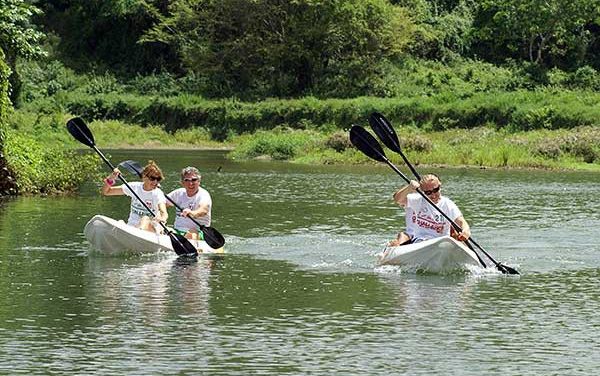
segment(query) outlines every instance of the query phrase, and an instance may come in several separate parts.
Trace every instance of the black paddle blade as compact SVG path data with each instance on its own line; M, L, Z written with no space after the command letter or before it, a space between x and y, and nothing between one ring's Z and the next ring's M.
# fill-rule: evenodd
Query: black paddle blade
M137 161L131 160L128 160L120 162L118 166L123 168L125 169L134 175L141 177L143 169L143 168Z
M353 145L364 153L364 154L373 159L381 162L385 162L386 158L383 150L377 140L367 131L362 127L357 125L353 125L350 131L350 140Z
M518 275L521 274L515 269L506 265L498 263L496 266L497 266L498 270L500 270L503 274L507 274Z
M177 255L182 256L187 256L192 257L198 255L197 249L192 245L188 239L181 235L172 232L168 232L170 237L173 248Z
M82 143L89 147L93 147L95 144L93 135L83 120L79 117L75 117L67 121L67 128L70 134L76 139Z
M223 236L220 232L215 229L211 227L201 227L200 231L201 230L204 241L213 249L218 249L224 246L225 240Z
M391 150L397 153L401 153L401 150L398 137L390 122L380 113L374 111L369 118L369 122L372 128L375 133L384 144Z

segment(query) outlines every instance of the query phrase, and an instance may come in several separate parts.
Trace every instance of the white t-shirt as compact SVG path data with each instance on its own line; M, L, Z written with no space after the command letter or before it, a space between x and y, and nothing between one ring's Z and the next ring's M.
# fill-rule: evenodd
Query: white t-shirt
M182 209L196 210L200 205L206 204L208 207L207 215L194 219L199 223L205 226L210 226L211 222L211 214L212 200L209 192L199 186L198 192L194 196L190 197L187 194L185 188L180 188L173 191L168 194L169 198L175 202ZM174 227L179 230L197 229L197 225L188 217L181 216L181 211L176 207L176 217Z
M450 235L451 223L435 208L431 205L418 193L411 193L407 195L406 216L406 231L413 241L420 241L448 235ZM436 205L439 208L450 218L454 221L463 214L453 201L446 197L442 196L440 200Z
M132 182L128 184L132 189L146 204L153 212L156 216L159 212L157 206L161 203L166 203L166 199L163 192L160 188L156 188L150 191L143 190L143 182ZM142 216L154 217L145 208L133 194L125 184L122 188L125 195L131 197L131 204L130 213L127 224L134 226L138 225Z

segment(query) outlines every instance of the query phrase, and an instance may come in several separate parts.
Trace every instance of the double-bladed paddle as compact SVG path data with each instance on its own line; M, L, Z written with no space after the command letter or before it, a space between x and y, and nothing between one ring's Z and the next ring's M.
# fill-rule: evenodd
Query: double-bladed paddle
M404 154L401 149L399 139L391 124L382 114L375 112L370 116L369 121L372 128L385 145L393 151L401 155L403 159L416 178L420 181L420 176ZM500 271L506 274L520 274L515 269L497 262L490 254L473 239L469 238L466 243L469 248L475 252L470 243L474 245L486 255L495 265ZM454 229L460 232L459 228Z
M368 132L362 126L353 125L350 131L350 139L351 143L369 157L380 162L385 162L389 166L409 184L411 180L391 162L386 156L378 141ZM497 262L480 246L470 238L468 239L474 244L494 263L498 270L505 274L520 274L515 269ZM458 224L457 224L425 195L420 188L416 190L426 201L448 220L457 232L463 231ZM476 252L474 252L482 265L486 267L485 263ZM398 145L400 144L396 141Z
M391 124L383 114L374 111L369 118L369 123L372 129L382 142L391 150L399 154L402 158L415 177L417 181L421 181L421 177L402 151L397 134ZM476 252L470 242L465 241L465 243L476 255ZM483 266L487 269L487 265L480 259Z
M225 244L225 240L222 234L217 230L212 227L203 225L198 222L195 218L188 216L188 218L194 222L199 228L203 235L203 238L209 246L215 249L221 248ZM136 161L132 160L127 160L120 163L119 162L119 166L124 168L134 174L140 177L142 176L143 169L141 165ZM175 207L181 211L183 210L179 205L166 194L165 193L165 198L172 203Z
M67 121L67 128L70 134L76 139L85 145L93 149L109 167L112 171L116 168L112 164L96 146L93 135L83 119L76 117ZM190 243L188 239L183 236L170 231L165 224L159 221L159 223L170 238L172 246L177 255L182 256L197 256L198 253L196 248ZM126 185L136 198L153 217L157 217L154 213L138 195L133 191L124 177L119 173L119 179Z
M373 112L369 118L369 122L374 132L384 144L391 150L397 153L402 157L404 161L418 181L420 181L421 177L408 160L401 150L399 139L395 131L387 119L381 114L377 112Z

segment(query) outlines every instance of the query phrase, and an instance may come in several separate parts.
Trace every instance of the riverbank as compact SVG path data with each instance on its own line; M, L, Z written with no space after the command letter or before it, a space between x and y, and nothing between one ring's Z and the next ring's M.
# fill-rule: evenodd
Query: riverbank
M396 127L403 151L413 164L425 166L470 166L478 168L558 169L600 171L600 129L593 127L578 127L573 129L539 130L513 132L489 126L466 129L455 128L441 131L428 131L412 126ZM168 132L158 126L142 126L111 120L90 122L89 126L99 147L109 149L185 149L228 150L227 157L234 160L271 159L307 164L358 164L375 163L350 144L347 130L292 129L285 127L278 127L269 131L260 130L251 134L233 135L224 142L214 141L207 130L200 128L191 128ZM9 133L31 135L45 149L53 145L63 145L67 149L81 149L81 145L68 134L64 125L70 116L45 116L17 111L10 119ZM386 149L387 156L395 163L401 166L403 162L400 156Z

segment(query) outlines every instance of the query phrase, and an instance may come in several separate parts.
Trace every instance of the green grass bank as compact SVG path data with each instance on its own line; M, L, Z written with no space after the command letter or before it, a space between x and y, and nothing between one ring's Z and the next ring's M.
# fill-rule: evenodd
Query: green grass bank
M499 168L532 168L551 169L600 170L600 128L592 126L581 126L569 129L544 129L525 131L514 131L489 125L470 129L456 128L441 130L424 129L411 125L395 126L404 152L413 163L421 165L464 166ZM114 120L88 122L100 148L166 148L229 149L228 157L236 160L257 159L269 159L311 164L350 164L375 163L352 146L349 141L347 129L295 129L284 126L238 135L233 135L223 142L214 141L205 128L191 128L168 132L158 125L142 126ZM19 170L28 172L19 176L25 179L54 179L52 175L36 176L34 172L27 170L33 159L48 166L57 165L63 157L52 157L47 154L58 155L57 144L63 151L85 148L65 130L65 124L71 115L42 115L19 111L9 118L8 139L17 149L22 149L21 158L12 162L19 163ZM89 158L79 156L75 159L80 165L70 172L89 170L90 165L98 163L92 154ZM398 165L402 164L401 157L387 150L388 157ZM368 129L366 117L359 123ZM21 134L27 134L30 140L23 140Z

